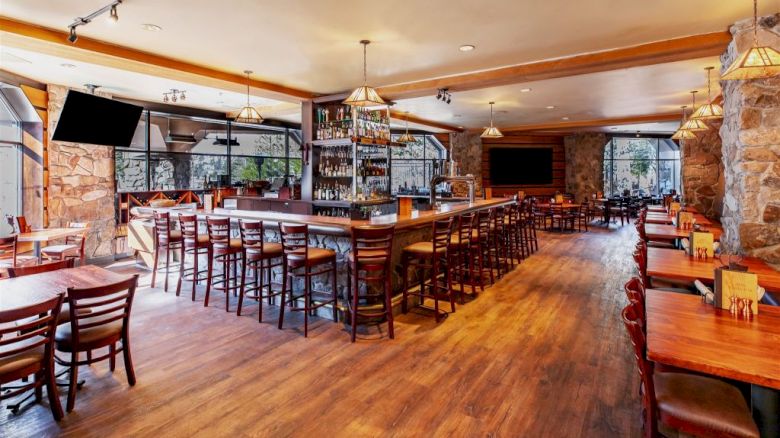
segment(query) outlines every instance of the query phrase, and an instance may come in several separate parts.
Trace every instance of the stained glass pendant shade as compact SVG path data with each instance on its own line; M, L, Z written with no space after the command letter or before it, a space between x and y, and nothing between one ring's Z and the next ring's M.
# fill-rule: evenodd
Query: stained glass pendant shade
M374 88L367 85L366 49L368 44L370 44L370 40L363 40L360 42L363 46L363 85L355 89L343 103L348 105L364 107L382 105L386 105L386 102L379 95Z
M259 113L255 108L251 106L250 101L249 86L249 75L253 72L249 70L245 70L244 72L247 78L247 103L239 112L234 121L241 123L258 124L262 123L263 119Z
M498 128L493 126L493 106L496 102L489 102L490 106L491 113L490 118L490 126L486 128L483 132L480 137L483 138L499 138L503 137L503 135Z
M754 0L753 17L753 43L752 47L740 55L731 65L721 77L724 80L739 80L769 78L780 75L780 53L772 47L766 46L759 46L758 41L757 0Z

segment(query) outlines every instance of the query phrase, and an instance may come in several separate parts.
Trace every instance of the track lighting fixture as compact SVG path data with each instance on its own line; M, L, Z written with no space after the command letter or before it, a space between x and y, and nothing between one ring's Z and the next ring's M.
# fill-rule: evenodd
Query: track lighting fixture
M451 100L451 95L448 90L450 90L447 88L442 88L437 90L437 100L440 100L445 103L450 104Z
M83 17L77 17L69 26L69 32L68 41L72 43L76 42L78 38L76 31L76 27L88 24L97 17L108 11L109 15L108 20L111 22L116 22L119 20L117 6L121 4L123 0L113 0L110 4L106 5L95 11Z
M174 103L178 101L184 101L186 98L186 90L170 89L170 92L163 92L163 103L167 103L170 101Z

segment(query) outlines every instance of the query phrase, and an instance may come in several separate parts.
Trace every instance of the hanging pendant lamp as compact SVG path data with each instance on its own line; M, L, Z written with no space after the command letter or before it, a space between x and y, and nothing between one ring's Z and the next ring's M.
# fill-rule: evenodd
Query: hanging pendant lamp
M247 78L247 102L246 106L241 109L235 119L235 121L240 123L259 124L263 122L263 119L259 113L255 108L250 105L250 80L249 76L253 72L249 70L245 70L244 72Z
M715 68L710 66L705 68L707 72L708 96L708 103L700 107L692 114L691 119L708 120L723 118L723 109L719 104L712 103L711 90L711 71Z
M682 140L695 139L696 135L689 130L682 128L685 123L685 119L686 111L687 106L681 106L682 112L681 127L673 134L671 138L677 140Z
M687 130L693 132L705 131L709 129L707 125L702 121L698 119L690 118L682 125L681 129ZM697 92L695 90L690 92L692 96L692 109L696 109L695 102L695 96Z
M498 128L494 127L493 122L493 106L496 102L489 102L490 108L490 126L485 129L481 135L481 138L499 138L503 137L503 135Z
M364 80L362 86L355 89L348 98L343 101L344 104L363 107L381 105L386 105L386 102L380 97L375 89L367 85L366 49L368 44L370 44L370 40L361 40L360 42L363 46L363 76Z
M780 75L780 53L772 47L766 46L759 46L757 33L758 29L757 14L758 16L757 4L757 0L753 0L753 43L752 47L737 58L720 78L724 80L744 80L766 78L772 77Z
M405 120L406 130L404 134L396 140L400 143L413 143L417 141L415 137L413 135L409 134L408 125L408 112L406 112L405 115Z

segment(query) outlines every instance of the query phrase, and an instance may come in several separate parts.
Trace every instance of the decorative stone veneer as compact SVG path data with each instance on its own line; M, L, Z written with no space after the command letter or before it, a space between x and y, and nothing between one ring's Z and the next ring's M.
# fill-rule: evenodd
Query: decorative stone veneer
M780 265L780 76L769 79L721 82L724 99L724 120L720 130L723 146L723 157L725 172L725 194L722 221L724 229L723 245L728 251L743 250L749 255L759 257L773 264ZM728 67L738 54L750 47L752 40L752 19L736 23L731 29L733 39L727 51L720 59L724 69ZM759 43L780 49L780 14L760 18Z
M460 166L460 174L465 175L472 174L476 180L475 195L478 197L482 195L482 142L479 134L465 132L459 133L450 133L450 142L451 152ZM453 192L454 196L468 196L468 186L464 183L453 183Z
M566 192L574 194L576 200L589 199L591 195L603 190L603 174L604 150L608 140L606 134L600 133L583 133L565 137L564 142L566 162Z
M682 194L686 203L693 206L708 218L719 220L722 214L725 183L725 175L722 157L722 144L719 132L721 120L707 120L709 130L697 133L697 138L693 140L681 140L681 153Z
M90 258L112 255L115 232L114 177L114 151L112 147L54 141L50 138L48 151L49 163L49 223L51 227L66 227L68 222L89 222L89 230L86 246L86 257ZM49 98L48 103L49 135L53 135L68 91L66 87L55 85L48 85Z

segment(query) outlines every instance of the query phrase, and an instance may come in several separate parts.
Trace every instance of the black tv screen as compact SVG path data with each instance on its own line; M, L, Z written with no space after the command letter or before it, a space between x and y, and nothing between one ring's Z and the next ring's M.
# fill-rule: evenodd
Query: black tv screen
M72 90L69 91L53 136L53 140L123 147L129 147L139 121L143 108L138 106Z
M553 148L492 148L489 153L490 173L490 180L492 185L548 185L553 183Z

